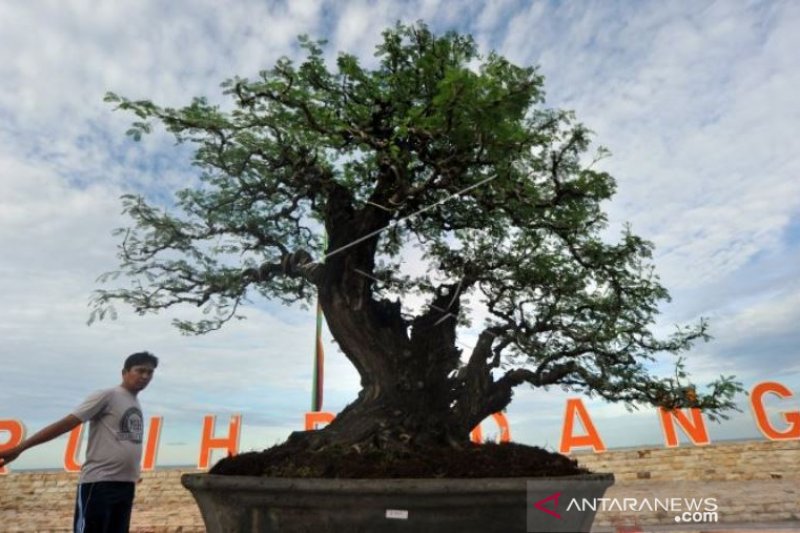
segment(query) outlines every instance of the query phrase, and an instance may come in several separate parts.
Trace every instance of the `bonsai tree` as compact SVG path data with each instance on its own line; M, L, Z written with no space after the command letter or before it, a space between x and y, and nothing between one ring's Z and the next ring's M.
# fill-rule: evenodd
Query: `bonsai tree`
M626 228L614 243L600 237L607 221L601 205L616 191L613 176L592 167L604 150L587 159L591 133L568 111L543 107L543 78L536 68L516 66L496 53L480 56L471 37L454 33L436 35L421 23L388 28L376 49L377 67L368 70L352 55L341 53L330 70L323 57L322 42L299 38L306 57L300 64L284 58L252 80L237 77L221 84L233 107L227 112L199 97L179 110L109 94L106 100L139 117L128 133L137 139L158 121L181 142L195 143L194 163L201 171L201 185L178 191L175 212L168 212L138 195L123 196L123 205L133 224L121 234L119 274L131 284L95 293L92 319L102 318L121 300L141 314L186 304L206 310L203 321L178 320L175 325L188 334L207 333L240 316L240 305L253 295L294 305L318 298L335 342L361 375L361 392L329 425L320 431L294 433L290 443L315 450L334 445L371 449L410 450L421 447L467 445L471 429L491 414L507 408L517 386L558 386L628 406L701 407L714 419L735 406L731 400L741 385L723 376L703 394L688 382L679 355L674 377L653 377L647 365L661 353L680 354L708 336L706 321L678 329L670 338L657 338L652 331L659 304L669 298L650 264L652 245ZM487 317L473 349L465 351L456 343L460 329L470 325L469 301L482 301ZM423 276L402 271L410 249L418 250L428 269ZM425 303L415 310L407 304L409 296Z

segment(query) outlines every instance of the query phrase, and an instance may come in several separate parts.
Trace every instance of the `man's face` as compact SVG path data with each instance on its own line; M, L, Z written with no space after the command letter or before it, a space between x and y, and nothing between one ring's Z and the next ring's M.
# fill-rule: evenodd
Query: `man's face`
M123 382L122 384L126 389L135 394L146 388L153 376L154 370L153 366L145 364L131 366L131 368L122 372Z

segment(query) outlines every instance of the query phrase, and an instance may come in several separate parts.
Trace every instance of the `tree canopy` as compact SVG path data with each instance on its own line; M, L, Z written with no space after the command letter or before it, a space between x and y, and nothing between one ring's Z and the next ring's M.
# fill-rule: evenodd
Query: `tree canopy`
M124 196L123 205L133 224L121 230L120 271L127 284L95 293L93 318L102 318L115 300L130 304L140 314L183 304L198 306L210 311L204 320L176 322L187 333L207 333L239 315L242 302L256 295L286 303L309 302L318 292L333 336L360 373L365 390L375 386L372 396L385 394L389 385L403 391L438 388L435 399L469 424L506 406L516 385L556 385L632 405L643 403L668 407L702 407L714 418L734 406L732 398L742 387L724 375L702 394L688 383L680 357L673 377L652 377L647 365L660 353L680 354L708 336L704 320L662 339L652 333L660 304L670 298L652 268L652 245L626 227L614 243L601 238L608 221L601 205L615 194L615 179L594 165L604 151L588 157L592 136L572 112L544 107L543 77L535 67L518 67L494 52L482 57L471 37L451 32L438 36L421 24L388 28L376 50L377 66L367 69L356 56L340 52L332 69L326 63L322 43L300 38L306 59L298 63L285 57L253 79L233 78L222 85L232 104L227 111L199 97L179 110L108 93L106 100L138 117L128 134L137 139L159 122L181 142L193 143L202 185L177 191L175 210L166 211L137 194ZM470 354L456 347L457 327L470 324L469 298L480 298L489 315ZM419 251L427 265L426 274L399 274L410 246ZM411 296L425 299L421 310L413 314L404 302Z

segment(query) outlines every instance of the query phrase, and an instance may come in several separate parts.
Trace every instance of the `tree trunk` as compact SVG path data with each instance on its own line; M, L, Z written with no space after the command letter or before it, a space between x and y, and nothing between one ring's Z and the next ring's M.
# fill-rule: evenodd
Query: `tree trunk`
M371 206L354 212L349 191L333 185L326 216L329 245L321 276L317 283L319 300L330 331L345 356L353 363L361 378L362 389L357 399L338 414L336 419L322 430L293 433L289 443L318 449L334 445L384 449L408 449L417 447L467 444L472 426L470 416L456 407L463 388L455 378L461 355L455 344L461 285L440 287L427 312L410 322L402 317L400 303L373 299L374 273L377 238L362 239L387 226L391 215Z
M452 407L455 398L452 375L458 367L460 352L454 346L454 316L442 320L437 314L420 316L411 325L401 317L400 304L387 301L359 300L349 297L337 287L323 285L320 289L320 301L330 330L343 352L355 366L361 377L362 389L357 399L343 410L332 423L320 430L294 433L289 442L317 449L332 446L356 446L360 449L410 449L418 447L449 445L460 446L468 443L470 428ZM357 279L341 284L349 287L347 294L352 296Z

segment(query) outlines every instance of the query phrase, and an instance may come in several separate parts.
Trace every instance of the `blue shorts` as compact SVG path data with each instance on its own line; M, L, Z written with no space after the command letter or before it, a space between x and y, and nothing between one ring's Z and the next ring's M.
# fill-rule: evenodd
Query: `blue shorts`
M135 491L135 483L131 482L95 482L78 484L74 521L74 533L127 533L129 529L131 514Z

